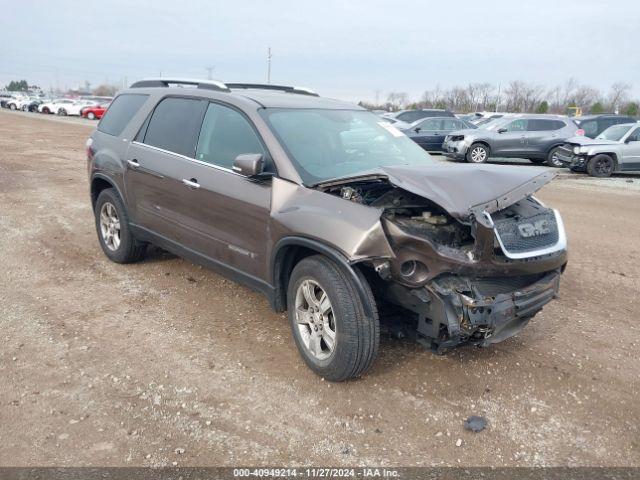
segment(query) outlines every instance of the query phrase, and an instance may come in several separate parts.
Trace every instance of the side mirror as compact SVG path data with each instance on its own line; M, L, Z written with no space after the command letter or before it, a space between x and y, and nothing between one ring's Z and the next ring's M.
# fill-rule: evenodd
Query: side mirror
M420 127L416 127L414 130L415 133L419 133L421 130L421 128Z
M626 139L625 142L626 144L638 141L638 139L634 136L632 135Z
M235 172L248 177L256 177L263 173L263 154L240 154L235 158L232 170Z
M501 134L506 132L508 131L507 128L503 127L502 127L497 130L497 133Z

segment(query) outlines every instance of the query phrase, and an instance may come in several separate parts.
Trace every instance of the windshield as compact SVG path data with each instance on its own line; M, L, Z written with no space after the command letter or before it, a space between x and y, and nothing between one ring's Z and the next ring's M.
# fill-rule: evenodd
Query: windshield
M605 130L599 135L595 139L603 140L620 141L623 136L627 133L632 126L624 125L617 125L609 127Z
M309 109L261 109L261 114L270 125L291 159L305 184L310 185L336 178L351 176L383 166L434 163L425 151L396 128L368 111Z

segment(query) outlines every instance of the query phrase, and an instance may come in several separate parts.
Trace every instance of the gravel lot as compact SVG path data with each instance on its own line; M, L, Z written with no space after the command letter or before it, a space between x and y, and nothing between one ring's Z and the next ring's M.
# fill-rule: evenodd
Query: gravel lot
M95 123L2 111L0 115L0 376L0 465L62 466L265 465L302 464L329 465L640 466L639 348L640 344L640 177L626 176L604 181L563 174L538 196L561 211L569 233L570 259L559 297L531 322L521 335L489 349L465 348L437 357L417 345L384 337L378 361L366 378L338 385L323 382L306 368L296 352L285 317L272 312L264 298L209 271L155 249L144 263L126 266L110 263L98 247L88 195L84 143ZM488 418L488 429L476 434L463 430L463 421L471 414Z

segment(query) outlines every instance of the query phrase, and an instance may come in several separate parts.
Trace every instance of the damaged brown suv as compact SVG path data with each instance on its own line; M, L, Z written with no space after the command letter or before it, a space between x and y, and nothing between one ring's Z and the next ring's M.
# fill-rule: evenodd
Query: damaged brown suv
M266 295L276 312L287 310L297 349L310 368L328 380L339 381L363 374L377 355L381 321L437 351L467 343L486 346L514 335L557 294L560 275L567 262L565 231L559 214L531 196L554 176L531 167L461 165L436 162L413 141L375 115L350 104L323 98L308 90L292 87L171 79L140 80L117 96L87 143L91 197L99 240L106 255L116 263L139 261L150 243L214 269Z

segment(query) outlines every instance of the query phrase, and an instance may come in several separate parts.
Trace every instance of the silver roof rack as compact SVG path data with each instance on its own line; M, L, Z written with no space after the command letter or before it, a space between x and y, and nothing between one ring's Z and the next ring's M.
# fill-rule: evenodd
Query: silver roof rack
M288 86L268 84L248 83L226 83L226 86L230 89L251 89L270 90L281 91L291 93L315 96L319 96L316 92L310 89L302 87Z
M201 89L205 89L229 92L229 88L223 82L212 80L192 79L163 77L161 78L150 78L137 81L132 84L130 88L161 87L168 87L172 85L179 85L192 86Z

